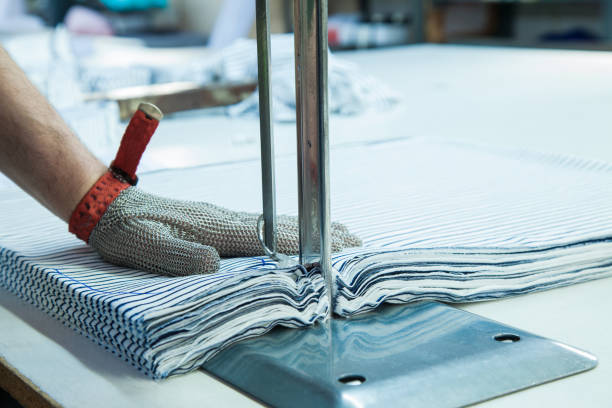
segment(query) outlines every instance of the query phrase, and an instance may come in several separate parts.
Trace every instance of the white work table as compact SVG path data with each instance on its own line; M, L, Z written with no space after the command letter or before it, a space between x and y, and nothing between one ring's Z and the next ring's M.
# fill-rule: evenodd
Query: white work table
M356 62L372 75L381 79L404 97L402 104L391 112L373 113L355 117L332 117L330 124L332 145L348 144L377 135L381 139L417 136L443 138L569 154L612 161L612 127L609 120L612 104L612 53L534 50L422 45L377 51L343 53L342 57ZM102 348L1 288L0 293L0 355L2 364L10 367L42 395L65 407L187 407L215 405L245 407L259 404L200 371L155 382ZM591 371L486 402L482 406L609 406L612 399L612 321L608 318L612 305L612 278L502 300L459 306L464 309L518 328L567 343L595 354L599 359L599 366ZM194 164L258 157L258 128L256 120L193 114L180 114L162 123L149 152L172 165L173 157L190 153ZM278 155L295 152L295 124L276 124L275 130ZM174 156L165 149L171 144L177 145Z

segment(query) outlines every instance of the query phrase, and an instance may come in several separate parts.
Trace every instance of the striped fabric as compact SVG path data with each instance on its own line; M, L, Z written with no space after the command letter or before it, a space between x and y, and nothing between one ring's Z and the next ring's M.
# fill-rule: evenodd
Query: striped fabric
M337 314L347 316L376 307L383 302L406 302L421 299L452 301L474 301L526 293L612 275L612 165L563 156L510 151L445 142L407 139L331 149L332 218L345 224L364 240L364 246L335 255ZM0 279L6 287L156 378L194 369L221 348L243 338L263 333L275 325L299 326L310 325L327 314L322 277L317 271L281 270L263 257L223 260L221 271L215 275L180 278L166 278L103 263L98 256L67 233L66 227L21 192L6 192L1 198L0 229ZM150 173L141 176L142 189L182 199L202 200L239 210L260 212L261 199L258 160ZM277 159L277 188L279 213L297 213L295 157Z
M155 378L194 370L223 346L241 339L264 333L277 324L293 327L308 325L327 314L328 305L320 300L324 291L322 277L315 271L310 273L300 270L280 270L271 262L262 258L228 259L222 261L221 271L213 275L203 275L181 278L168 278L105 263L94 252L66 233L66 226L20 192L3 194L0 222L0 275L3 286L91 339Z
M333 200L334 215L364 239L364 248L336 256L334 265L338 272L338 302L335 313L349 315L372 308L383 302L404 302L426 299L461 302L491 299L561 286L610 275L612 270L612 165L605 163L564 156L478 147L457 144L416 141L374 145L351 156L361 166L356 168L336 166L332 174L344 180ZM360 197L359 186L366 188L367 198ZM345 185L350 178L354 187Z

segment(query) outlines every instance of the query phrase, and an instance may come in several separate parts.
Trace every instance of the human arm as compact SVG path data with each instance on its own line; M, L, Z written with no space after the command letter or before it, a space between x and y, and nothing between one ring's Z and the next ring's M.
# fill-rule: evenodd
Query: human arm
M92 154L87 149L30 81L2 47L0 47L0 100L2 106L0 112L0 170L24 190L57 216L67 222L77 204L98 178L107 171L107 167Z
M0 170L57 216L70 224L70 230L92 247L107 261L156 273L175 276L215 272L219 267L219 256L247 256L264 255L257 236L257 214L236 212L207 203L174 200L147 193L126 183L91 154L5 52L0 49L0 98L5 106L0 111L0 123L6 124L0 131ZM279 252L293 254L298 251L299 233L295 217L280 216L277 225L277 243ZM332 228L332 250L338 251L346 247L360 245L360 241L343 226L333 223Z

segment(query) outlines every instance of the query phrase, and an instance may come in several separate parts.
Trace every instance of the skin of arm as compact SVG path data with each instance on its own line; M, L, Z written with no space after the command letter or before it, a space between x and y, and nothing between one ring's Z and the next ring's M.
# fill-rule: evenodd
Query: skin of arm
M91 187L106 172L107 167L90 152L86 148L39 91L35 87L2 47L0 48L0 170L24 190L57 216L67 222L78 203Z

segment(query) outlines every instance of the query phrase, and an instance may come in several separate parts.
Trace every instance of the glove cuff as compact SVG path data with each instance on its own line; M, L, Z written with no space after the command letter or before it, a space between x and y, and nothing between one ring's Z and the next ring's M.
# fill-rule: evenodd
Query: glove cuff
M122 191L131 186L131 184L120 181L109 170L101 177L85 195L79 203L71 216L69 223L69 231L74 234L83 241L88 242L90 234L110 205Z
M115 159L111 164L109 171L104 174L83 197L73 212L69 221L69 231L87 243L92 231L106 211L109 206L123 190L137 183L136 171L141 157L162 116L161 110L149 103L141 103L127 127Z

